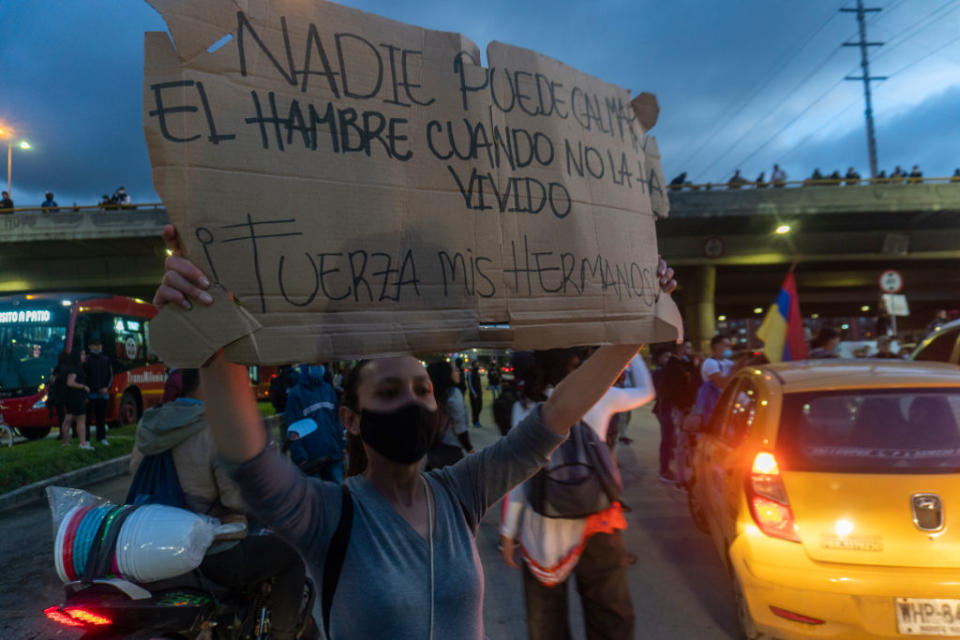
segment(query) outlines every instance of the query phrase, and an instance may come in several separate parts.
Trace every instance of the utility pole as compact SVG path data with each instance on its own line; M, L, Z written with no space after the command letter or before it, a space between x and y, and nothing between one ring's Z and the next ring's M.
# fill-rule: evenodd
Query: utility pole
M868 42L866 32L865 14L871 12L880 12L882 8L864 8L862 0L857 0L857 9L841 8L839 12L856 13L859 29L859 42L845 42L842 46L859 46L861 54L861 60L862 76L846 76L846 80L863 81L865 102L865 112L869 160L870 164L871 178L875 178L877 174L877 157L876 142L873 118L872 101L870 82L883 80L887 77L875 76L870 76L869 68L868 47L875 46L882 46L883 42Z

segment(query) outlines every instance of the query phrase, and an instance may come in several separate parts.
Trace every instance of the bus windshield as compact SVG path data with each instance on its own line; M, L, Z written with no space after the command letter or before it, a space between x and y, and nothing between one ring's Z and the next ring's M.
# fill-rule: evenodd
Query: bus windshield
M52 369L56 366L58 354L64 349L67 327L66 322L60 322L0 322L0 397L12 397L28 395L36 392L40 384L47 380ZM53 319L51 314L46 318Z

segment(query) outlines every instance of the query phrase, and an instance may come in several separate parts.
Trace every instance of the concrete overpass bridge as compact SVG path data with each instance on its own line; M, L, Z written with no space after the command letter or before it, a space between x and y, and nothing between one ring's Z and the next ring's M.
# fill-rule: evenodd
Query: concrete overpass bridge
M797 260L796 276L803 315L848 319L851 325L860 325L860 336L877 312L880 274L888 268L900 271L912 315L900 321L900 328L922 330L938 308L960 308L960 183L939 184L907 184L689 191L671 191L671 217L658 223L659 250L679 272L680 289L677 296L691 335L702 340L714 334L718 318L759 321L753 309L769 307L790 265Z
M937 308L960 308L960 183L688 191L670 191L671 217L657 223L661 252L679 272L680 289L676 294L692 337L702 340L714 335L720 316L728 320L721 328L753 326L761 317L753 311L770 305L790 264L795 261L802 310L806 316L859 319L864 326L876 312L879 294L878 277L884 269L897 269L904 275L906 293L913 315L900 326L922 329ZM100 291L150 298L161 275L164 253L160 232L168 218L160 205L113 211L61 209L57 214L27 213L0 216L0 294L48 291ZM786 234L775 231L789 225Z
M90 208L74 211L65 206L55 213L30 212L0 215L0 295L18 293L52 291L88 291L112 293L150 299L163 272L164 248L160 235L163 226L167 221L166 210L159 206L142 206L135 209L106 211Z

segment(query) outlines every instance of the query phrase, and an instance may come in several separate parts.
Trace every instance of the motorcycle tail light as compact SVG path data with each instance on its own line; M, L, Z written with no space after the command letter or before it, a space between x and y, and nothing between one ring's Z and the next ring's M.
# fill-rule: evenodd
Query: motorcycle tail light
M55 605L44 610L45 616L50 619L66 626L78 627L89 626L97 627L110 625L114 622L109 618L80 607L72 607L62 608Z
M82 623L62 612L58 606L53 606L44 610L45 616L49 619L66 626L79 627L84 626Z
M766 535L800 543L797 527L781 477L778 464L773 454L769 452L759 452L755 457L747 486L747 500L754 520L761 531Z
M112 624L112 620L102 615L94 613L85 609L78 607L64 608L65 613L75 620L88 625L103 626Z

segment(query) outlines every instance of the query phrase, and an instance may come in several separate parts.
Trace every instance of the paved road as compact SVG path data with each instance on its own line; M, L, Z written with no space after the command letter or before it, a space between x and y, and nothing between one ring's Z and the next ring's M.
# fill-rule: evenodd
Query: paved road
M656 482L655 463L659 435L653 415L646 408L634 412L629 432L634 444L617 448L625 483L625 499L632 507L626 539L627 547L639 556L638 563L630 568L631 591L639 624L638 637L656 639L696 638L704 640L736 638L735 612L723 568L707 538L695 530L687 514L683 493ZM80 634L44 620L41 609L59 601L62 591L52 564L52 528L47 506L40 505L14 513L7 513L0 517L0 622L0 637L22 640L75 639ZM485 619L488 636L493 640L522 640L526 637L521 575L504 564L497 550L499 508L492 509L481 525L478 544L485 571ZM88 488L93 493L115 500L123 499L130 478L123 477ZM471 430L475 446L485 446L498 437L488 410L484 410L484 428ZM572 612L576 638L584 638L578 610Z

